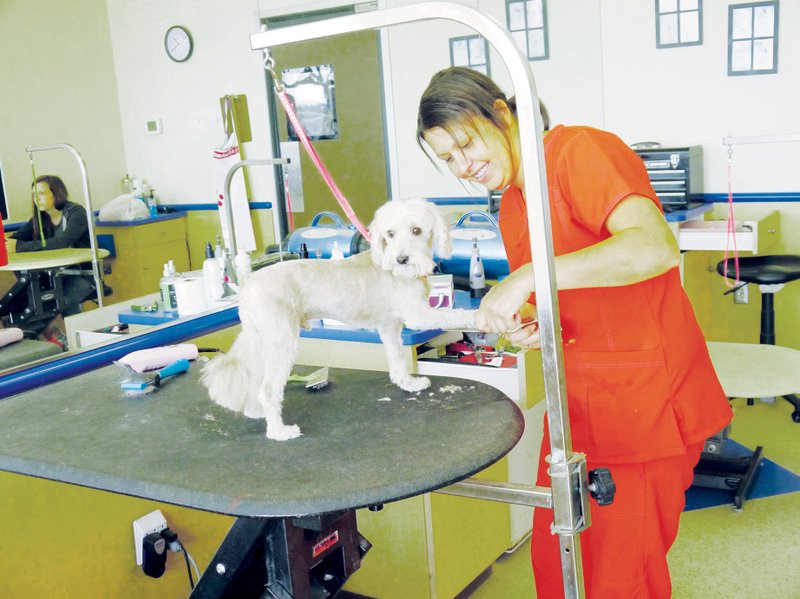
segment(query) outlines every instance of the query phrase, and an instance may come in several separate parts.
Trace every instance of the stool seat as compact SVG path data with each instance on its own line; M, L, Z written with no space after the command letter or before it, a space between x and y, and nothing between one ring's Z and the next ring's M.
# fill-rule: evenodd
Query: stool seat
M739 280L750 283L769 285L774 284L783 284L800 279L800 255L768 255L766 256L753 256L739 257ZM727 261L727 278L736 279L736 268L734 258L720 261L717 265L718 274L725 276L725 265Z

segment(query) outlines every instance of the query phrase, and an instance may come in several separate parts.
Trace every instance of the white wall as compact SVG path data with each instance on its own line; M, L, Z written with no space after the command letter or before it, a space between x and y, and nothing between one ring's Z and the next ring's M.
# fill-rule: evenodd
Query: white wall
M638 0L548 0L550 59L531 63L539 95L545 100L554 123L591 125L614 131L628 143L653 140L669 145L703 145L705 163L705 191L710 194L727 192L727 150L722 144L722 137L800 133L800 114L796 108L800 94L800 40L791 34L800 28L800 2L783 2L780 6L778 74L727 77L727 30L728 6L739 2L704 2L703 46L656 50L654 2ZM468 29L445 21L403 27L390 31L392 69L395 97L396 151L399 159L401 195L451 196L483 194L481 190L466 190L446 173L437 173L419 152L414 137L417 102L431 75L449 64L448 38L473 32ZM796 192L800 188L793 167L800 157L800 143L735 146L733 192ZM463 2L505 22L504 0L481 0L477 2ZM504 67L493 52L491 73L507 93L512 93ZM392 6L408 2L389 2Z
M259 23L255 3L249 0L233 0L224 2L181 0L166 3L159 0L107 0L119 91L121 115L129 172L152 183L163 203L214 203L217 178L210 158L213 150L224 138L219 107L219 97L228 94L246 94L254 140L244 146L246 158L271 158L267 123L266 86L260 53L250 50L249 35L258 31ZM177 24L188 27L196 44L191 58L186 63L175 63L166 56L163 38L168 27ZM275 199L271 167L253 167L250 172L254 201L271 201ZM145 121L160 117L163 128L162 135L150 136L145 131Z
M0 5L0 128L0 154L11 221L26 221L31 215L31 193L32 171L26 147L66 143L76 148L86 164L91 194L95 208L119 194L125 165L117 91L105 0L83 0L74 4L56 0L1 0ZM55 174L63 178L73 200L84 203L79 166L70 154L61 150L34 153L36 175Z
M213 203L215 186L209 153L222 137L217 105L219 96L228 93L247 94L254 140L244 146L248 158L268 157L267 91L260 52L251 51L249 35L258 30L259 16L330 7L343 2L328 0L297 4L289 0L172 0L167 3L157 0L84 0L78 8L64 8L52 0L35 6L21 0L4 0L0 5L2 45L9 57L14 48L29 47L16 61L4 60L0 66L5 88L17 91L0 99L4 120L0 151L15 198L24 197L29 180L24 144L70 141L84 151L98 205L112 198L125 171L150 181L165 203ZM726 154L722 137L800 133L800 116L796 108L800 90L800 39L790 34L800 29L800 2L784 2L780 4L779 73L772 75L727 77L727 10L732 1L705 1L704 45L685 48L656 50L653 1L549 0L550 60L531 62L539 94L547 103L554 122L589 125L611 129L628 142L656 140L668 145L703 144L705 153L707 193L727 191ZM448 38L472 32L467 26L439 20L390 28L383 34L387 89L392 92L389 120L399 196L481 196L484 190L464 186L432 166L415 144L417 100L432 74L449 63ZM800 155L800 143L735 147L734 188L737 192L799 191L794 165ZM184 65L170 62L163 49L163 33L173 23L188 26L195 40L194 56ZM252 168L255 201L275 200L271 168ZM472 0L466 3L505 23L504 0ZM493 52L491 72L505 90L512 93L504 67ZM152 137L143 132L146 119L161 118L164 134ZM381 7L410 4L410 0L378 0Z

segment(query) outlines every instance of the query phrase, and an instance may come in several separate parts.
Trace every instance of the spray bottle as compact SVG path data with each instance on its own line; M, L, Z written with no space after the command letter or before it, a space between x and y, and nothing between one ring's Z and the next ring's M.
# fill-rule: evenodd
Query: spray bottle
M477 243L477 238L473 238L473 245L471 255L469 271L469 279L470 293L471 297L478 298L483 297L486 292L485 274L483 265Z
M224 292L222 278L222 273L215 257L211 242L207 242L205 249L205 260L203 264L203 273L204 291L207 302L212 302L221 299Z

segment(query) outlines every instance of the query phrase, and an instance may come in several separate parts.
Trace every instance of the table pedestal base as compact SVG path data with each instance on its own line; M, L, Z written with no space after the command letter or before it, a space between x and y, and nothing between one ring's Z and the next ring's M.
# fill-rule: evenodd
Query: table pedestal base
M334 596L350 575L360 567L361 559L372 545L358 533L355 510L324 515L295 518L237 518L190 596L191 599L206 598L240 598L268 596L283 599L325 598Z

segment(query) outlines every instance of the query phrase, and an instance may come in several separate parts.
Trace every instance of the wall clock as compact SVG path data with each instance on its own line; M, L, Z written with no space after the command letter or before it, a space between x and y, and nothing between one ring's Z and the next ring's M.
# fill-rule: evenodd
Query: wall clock
M167 54L173 61L180 62L185 62L191 57L193 49L193 39L188 29L182 26L177 25L169 28L166 33L164 41L165 49Z

